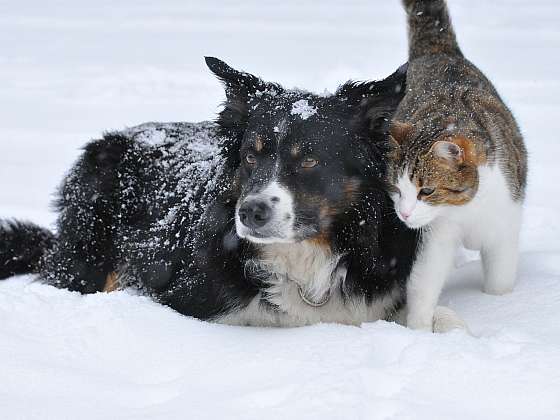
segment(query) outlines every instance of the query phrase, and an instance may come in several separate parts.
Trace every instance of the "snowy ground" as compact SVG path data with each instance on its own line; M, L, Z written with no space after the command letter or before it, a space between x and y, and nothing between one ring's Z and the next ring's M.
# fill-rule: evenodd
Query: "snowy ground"
M186 318L148 300L125 292L82 296L34 283L28 278L11 279L0 284L0 419L9 419L313 419L532 419L560 419L560 191L556 153L560 153L560 131L556 126L560 112L560 4L555 0L450 0L463 51L491 77L516 114L525 133L531 156L530 184L523 235L519 285L511 295L496 298L479 292L480 264L474 260L458 269L442 300L464 316L477 338L458 332L436 336L381 322L359 328L325 324L301 329L253 329L212 325ZM0 217L14 216L52 225L55 216L48 210L52 193L84 142L108 129L129 126L146 121L202 120L212 118L222 98L222 89L205 68L202 55L214 55L265 78L322 92L349 78L363 79L384 77L406 60L405 20L397 0L341 1L160 1L25 1L0 3Z

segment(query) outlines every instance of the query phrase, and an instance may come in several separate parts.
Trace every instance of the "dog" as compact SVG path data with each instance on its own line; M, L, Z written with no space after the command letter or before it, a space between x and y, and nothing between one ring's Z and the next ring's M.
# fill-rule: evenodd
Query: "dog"
M90 142L62 185L56 205L59 213L57 235L30 223L4 221L0 228L0 278L35 272L48 284L83 293L92 293L130 286L138 287L158 301L188 316L224 324L262 326L301 326L325 321L356 325L368 321L400 319L406 297L406 282L416 255L418 234L406 228L393 212L385 181L388 122L406 91L406 65L382 81L345 83L333 95L321 96L304 91L286 88L234 69L216 58L206 57L206 64L225 86L226 100L216 122L148 124L104 135L102 139Z

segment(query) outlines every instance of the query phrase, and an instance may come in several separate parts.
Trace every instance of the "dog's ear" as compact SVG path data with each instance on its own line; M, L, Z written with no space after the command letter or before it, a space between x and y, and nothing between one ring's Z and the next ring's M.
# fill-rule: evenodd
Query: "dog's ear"
M363 82L359 83L355 82L348 82L339 89L336 95L345 100L352 109L353 115L353 124L356 131L360 136L374 141L383 140L388 132L391 119L406 92L406 75L409 64L405 64L394 73L385 79L380 81Z
M226 96L226 100L224 104L224 108L220 113L217 121L223 135L233 140L241 140L245 131L251 108L255 101L262 99L267 95L275 95L281 93L282 89L279 85L265 82L256 76L243 72L234 69L219 59L212 57L205 57L206 64L213 73L221 80L224 85Z

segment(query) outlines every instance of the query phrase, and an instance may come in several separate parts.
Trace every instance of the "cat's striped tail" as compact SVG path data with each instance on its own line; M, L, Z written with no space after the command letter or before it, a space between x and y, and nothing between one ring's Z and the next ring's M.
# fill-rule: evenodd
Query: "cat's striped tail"
M15 221L6 221L0 220L0 280L19 274L37 273L40 259L48 249L52 247L55 238L53 233L44 228L38 226L31 223Z
M409 60L411 61L424 55L439 54L456 55L463 56L457 42L445 0L403 0L404 7L408 15L409 35Z

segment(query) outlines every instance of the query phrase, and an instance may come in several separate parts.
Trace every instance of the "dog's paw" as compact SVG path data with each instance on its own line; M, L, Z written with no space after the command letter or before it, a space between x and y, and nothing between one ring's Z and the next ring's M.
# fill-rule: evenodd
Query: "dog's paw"
M466 323L460 318L456 312L451 309L443 306L439 306L435 308L432 325L432 331L435 333L445 333L454 330L458 329L463 330L470 334L471 333Z

